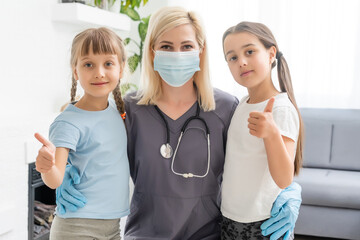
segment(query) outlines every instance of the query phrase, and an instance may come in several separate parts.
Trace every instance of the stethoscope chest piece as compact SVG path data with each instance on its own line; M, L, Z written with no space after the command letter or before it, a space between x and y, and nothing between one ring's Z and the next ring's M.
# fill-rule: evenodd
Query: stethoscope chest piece
M168 159L172 157L173 153L173 150L169 143L164 143L166 144L162 144L160 148L160 152L162 156L163 157Z

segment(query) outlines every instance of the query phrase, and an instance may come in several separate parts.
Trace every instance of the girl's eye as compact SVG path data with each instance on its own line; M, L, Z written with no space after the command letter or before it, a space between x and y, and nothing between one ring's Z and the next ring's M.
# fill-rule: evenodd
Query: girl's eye
M245 53L247 53L247 55L251 55L255 52L253 50L249 50Z
M113 63L111 62L107 62L105 65L109 67L113 65Z
M236 61L237 59L237 57L236 56L232 56L229 58L228 59L229 62Z
M91 68L93 65L90 63L86 63L83 65L87 68Z

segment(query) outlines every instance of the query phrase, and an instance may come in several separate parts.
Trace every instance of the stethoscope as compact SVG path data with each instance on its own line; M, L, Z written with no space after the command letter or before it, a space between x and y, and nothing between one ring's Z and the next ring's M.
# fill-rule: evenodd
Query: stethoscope
M176 148L174 154L173 153L172 147L170 145L170 134L167 120L165 118L160 109L155 105L155 108L161 117L165 124L166 130L166 143L162 144L160 148L160 152L162 156L163 157L167 159L168 159L172 157L171 169L173 173L179 176L183 176L185 178L191 178L193 177L202 178L206 177L209 171L210 165L210 144L209 129L207 124L205 120L199 116L200 110L199 104L197 101L197 106L196 115L190 117L186 120L181 129L181 131ZM198 175L193 173L180 173L175 171L174 168L174 163L176 156L181 140L183 136L186 131L186 128L190 121L192 121L193 120L200 120L204 125L206 129L207 146L208 150L208 155L207 168L206 173L202 175Z

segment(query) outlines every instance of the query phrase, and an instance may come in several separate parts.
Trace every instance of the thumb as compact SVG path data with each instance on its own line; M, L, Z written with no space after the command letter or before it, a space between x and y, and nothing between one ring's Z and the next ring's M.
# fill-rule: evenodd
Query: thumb
M55 152L55 148L56 149L54 145L40 134L39 133L35 133L34 135L36 139L50 150L50 151Z
M271 98L270 98L264 110L264 112L272 112L272 109L274 104L275 98L273 97Z

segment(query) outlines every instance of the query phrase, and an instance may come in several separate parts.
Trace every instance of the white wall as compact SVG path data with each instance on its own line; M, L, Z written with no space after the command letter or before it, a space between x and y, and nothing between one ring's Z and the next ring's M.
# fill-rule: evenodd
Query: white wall
M197 0L169 0L170 5L181 5L200 14L204 22L206 30L209 49L209 56L213 85L241 98L247 93L246 89L238 85L233 79L224 60L222 49L222 35L226 29L242 21L249 21L262 22L271 29L285 58L288 62L292 78L295 95L299 107L342 108L353 108L360 109L360 74L359 70L360 60L359 56L360 50L359 44L360 40L360 2L356 0L315 0L290 1L278 0L227 0L219 1ZM276 71L273 71L273 78L275 85L277 82Z
M0 46L0 100L1 104L0 123L0 164L1 168L0 181L0 240L12 240L27 239L28 191L28 161L33 162L39 146L33 138L33 134L38 131L47 136L48 128L53 119L58 113L61 106L69 100L71 82L70 78L69 55L71 42L76 33L89 26L84 26L55 22L51 20L52 5L58 0L38 0L34 1L22 0L8 1L1 4L0 11L0 25L1 29ZM151 0L143 11L152 11L167 2L159 0ZM118 32L122 38L126 37L128 33Z
M0 239L27 239L28 169L26 158L25 144L32 136L35 131L46 133L49 121L65 100L64 96L68 95L66 79L68 75L68 69L67 64L64 60L67 55L73 29L69 26L69 32L65 32L63 27L54 25L51 20L51 5L55 1L42 0L32 1L20 0L2 4L0 11L0 19L2 32L0 40L1 51L0 66L1 85L0 92L0 100L2 107L0 122L0 163L1 167L0 182L1 193L0 198L0 204L2 208L0 214L2 219L14 217L14 221L4 227L0 224Z

